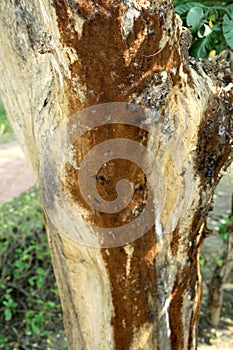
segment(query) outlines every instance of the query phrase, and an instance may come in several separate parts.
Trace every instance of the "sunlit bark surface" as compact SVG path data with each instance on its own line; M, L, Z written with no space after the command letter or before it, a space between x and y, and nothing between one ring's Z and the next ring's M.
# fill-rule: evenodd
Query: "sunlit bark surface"
M172 1L110 0L85 1L81 0L12 0L0 2L0 32L1 48L0 53L1 95L17 137L40 183L40 167L44 154L47 140L65 120L75 113L91 106L103 103L122 102L136 103L163 117L168 149L173 153L162 152L159 143L153 136L157 129L152 115L148 117L150 132L142 136L144 144L154 156L159 154L166 183L167 195L161 215L155 217L155 224L141 237L127 245L111 248L92 248L77 244L52 223L44 208L45 221L56 277L59 285L69 349L105 350L172 349L197 349L197 327L201 293L201 278L199 268L199 254L205 231L205 218L210 206L213 193L219 178L220 170L230 164L232 139L232 75L226 64L221 62L196 62L187 58L187 52L190 42L189 32L183 30L180 19L174 14ZM78 192L75 169L69 166L64 177L64 189L70 193L70 201L82 210L82 204ZM110 186L118 177L125 178L127 173L136 174L136 165L132 164L128 168L119 159L113 171L108 172ZM99 137L94 130L85 136L81 143L75 144L78 158L82 158L90 142L94 145L101 140L101 128ZM130 220L139 203L133 202L118 219L118 224L124 224L125 216ZM141 143L139 132L124 127L125 136ZM138 180L140 192L139 202L145 193L142 175ZM103 215L97 219L105 226L113 219ZM91 210L88 216L89 223L96 222L95 211ZM172 161L178 164L180 174L174 173ZM121 126L117 125L116 132L121 133ZM146 161L151 162L154 158L150 155ZM99 186L100 195L103 187Z

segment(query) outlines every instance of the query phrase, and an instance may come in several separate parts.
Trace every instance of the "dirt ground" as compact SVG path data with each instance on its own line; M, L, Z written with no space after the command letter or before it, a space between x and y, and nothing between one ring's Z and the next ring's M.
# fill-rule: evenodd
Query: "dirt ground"
M32 172L27 163L24 157L24 155L20 147L16 141L12 141L12 142L0 145L0 202L8 202L11 198L16 197L21 193L27 189L33 186L35 182Z
M0 146L0 202L7 202L12 198L17 196L22 192L34 185L35 182L31 170L26 162L22 151L16 141L11 142ZM209 328L205 321L205 312L206 296L205 287L203 284L203 289L204 293L203 298L201 314L199 332L200 337L198 348L200 350L233 350L233 290L224 292L224 303L222 311L221 320L218 330ZM223 177L215 193L215 203L213 212L209 221L209 227L215 229L218 227L220 218L229 214L231 209L231 196L233 189L233 165L227 175L228 176ZM211 237L206 240L203 250L207 253L215 251L219 253L219 245L216 241L216 237Z

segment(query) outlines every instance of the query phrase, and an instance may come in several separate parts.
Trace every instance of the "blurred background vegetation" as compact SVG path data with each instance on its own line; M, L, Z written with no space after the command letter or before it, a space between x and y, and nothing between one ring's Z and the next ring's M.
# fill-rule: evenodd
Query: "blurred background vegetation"
M43 222L38 190L34 187L7 203L0 203L0 220L1 224L0 233L0 349L10 350L17 349L63 350L67 349L66 341L63 329L61 309L58 290L54 276ZM202 270L204 278L204 295L202 304L199 337L199 341L203 349L217 337L216 328L227 329L232 328L231 337L233 333L233 320L232 271L229 272L226 279L221 281L220 292L224 292L221 307L221 313L216 326L211 323L209 312L210 308L209 294L215 276L219 280L225 266L229 267L232 263L229 249L232 235L232 214L229 207L224 214L217 215L215 225L211 228L213 235L204 247L201 259ZM233 1L204 1L194 2L186 0L174 0L176 12L182 17L183 25L189 27L193 36L193 43L190 49L190 55L196 58L210 58L227 49L231 50L233 46ZM13 132L5 113L3 105L0 100L0 144L5 143L14 138ZM229 186L221 191L229 191ZM229 349L224 345L225 350Z
M2 102L0 98L0 144L2 144L15 138L9 121L7 118L6 113L4 109L3 103Z
M18 197L7 203L2 203L0 207L0 220L1 224L0 237L0 343L0 349L10 350L11 349L36 349L59 350L66 349L64 339L61 308L58 291L53 272L43 220L38 191L35 186Z

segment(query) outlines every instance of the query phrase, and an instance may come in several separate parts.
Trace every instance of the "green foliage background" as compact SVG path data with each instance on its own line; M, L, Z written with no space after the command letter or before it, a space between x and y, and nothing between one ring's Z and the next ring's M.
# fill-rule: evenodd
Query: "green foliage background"
M233 1L187 1L175 0L174 3L176 13L180 15L184 26L189 27L193 37L193 42L189 52L192 57L199 58L206 58L217 54L226 49L233 49Z
M58 291L53 272L48 245L43 222L40 201L38 191L35 187L24 193L20 196L7 203L2 203L0 207L0 220L1 224L0 239L0 349L8 350L13 349L38 349L55 350L63 349L64 341L60 341L63 345L59 346L57 342L57 336L63 337L62 316Z
M9 121L7 118L5 110L2 102L0 98L0 144L10 141L14 138L12 129Z

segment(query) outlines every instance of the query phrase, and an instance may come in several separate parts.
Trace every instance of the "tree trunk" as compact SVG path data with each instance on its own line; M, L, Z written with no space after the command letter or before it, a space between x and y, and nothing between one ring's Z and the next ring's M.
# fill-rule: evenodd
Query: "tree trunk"
M229 69L222 69L218 63L188 61L187 52L190 42L189 31L182 31L181 20L174 14L172 1L110 0L97 1L69 0L12 0L0 2L1 76L0 88L3 101L17 137L32 166L41 190L45 221L54 268L60 291L69 349L119 349L195 349L197 345L197 327L201 294L201 282L199 256L205 228L205 220L219 176L220 170L230 163L232 135L232 77ZM103 162L98 171L92 174L100 197L115 203L117 197L116 184L121 179L129 179L132 202L118 212L101 210L92 203L87 204L83 197L89 190L90 174L85 175L89 168L82 165L83 158L92 151L92 158L99 161L101 150L94 147L108 140L112 141L109 152L113 155L110 162ZM129 138L130 151L121 160L120 153L126 150L121 143L115 146L115 139L122 143ZM126 236L120 236L122 227L141 216L138 226L127 226ZM145 214L149 197L150 201L149 225ZM79 181L80 168L84 173L82 187ZM76 140L75 128L81 128L82 132ZM147 153L140 153L141 145ZM115 238L116 231L122 239ZM137 154L141 160L137 165Z
M220 258L222 262L221 265L216 265L210 282L208 285L208 311L207 320L212 326L217 327L219 323L221 310L222 309L223 295L225 283L232 269L233 265L233 237L230 233L231 231L232 233L233 225L228 223L227 227L228 227L227 231L229 235L226 240L223 241L223 252Z

